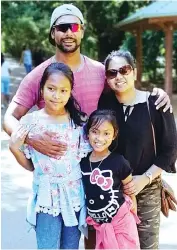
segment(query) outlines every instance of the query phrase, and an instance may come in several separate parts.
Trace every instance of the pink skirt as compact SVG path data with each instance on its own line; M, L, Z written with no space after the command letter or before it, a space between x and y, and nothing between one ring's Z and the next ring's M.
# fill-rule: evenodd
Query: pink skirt
M136 215L130 210L132 205L132 203L129 197L125 197L126 201L123 204L119 209L117 214L112 219L111 223L107 223L99 224L94 221L89 215L86 220L88 224L93 226L96 230L96 248L94 249L140 249L139 236L138 238L137 224L141 222L140 221Z

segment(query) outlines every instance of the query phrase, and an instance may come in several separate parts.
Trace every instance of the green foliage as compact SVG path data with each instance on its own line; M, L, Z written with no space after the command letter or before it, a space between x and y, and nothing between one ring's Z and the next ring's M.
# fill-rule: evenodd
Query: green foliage
M135 57L136 52L136 44L135 37L131 34L120 31L115 28L118 22L135 12L136 10L149 4L151 1L148 0L144 1L83 1L77 0L73 3L80 8L85 18L86 24L85 35L83 40L81 49L82 53L104 62L105 57L113 50L121 48L130 50ZM2 38L1 48L4 52L9 52L14 56L18 58L20 57L23 45L28 44L32 51L40 47L45 52L45 56L48 57L54 53L54 48L48 41L48 36L51 14L54 8L68 1L1 1ZM164 55L165 51L164 46L164 35L162 31L161 32L145 31L142 36L143 42L143 69L148 80L155 80L164 76L158 69L164 66ZM174 34L174 40L173 63L177 73L177 31Z
M98 57L100 61L103 61L107 55L111 51L119 48L119 44L120 45L124 35L125 34L121 31L115 31L115 26L118 22L120 19L120 15L118 14L122 13L122 15L126 16L128 11L128 8L125 8L125 4L128 7L127 2L111 1L85 1L83 2L86 7L87 11L86 15L87 19L87 25L89 30L93 35L97 42L97 49Z
M17 58L20 57L23 46L27 44L33 52L37 46L39 47L45 52L46 56L53 55L53 47L49 44L48 40L48 36L50 20L51 14L54 8L59 5L58 2L52 2L48 1L44 2L36 1L17 1L5 2L5 1L1 3L2 11L2 22L3 42L4 46L3 50L10 53ZM63 4L62 0L60 3Z
M53 9L61 4L66 3L66 1L2 1L2 22L3 40L5 47L4 49L13 55L19 57L24 44L28 44L33 51L36 46L40 45L47 55L51 55L53 52L53 48L48 41L48 35L50 19ZM140 1L141 2L127 1L80 1L78 0L73 3L81 9L86 20L86 27L85 36L82 45L82 52L96 59L103 61L109 52L119 48L124 37L124 32L115 30L115 25L138 7L140 7L146 4L146 2Z

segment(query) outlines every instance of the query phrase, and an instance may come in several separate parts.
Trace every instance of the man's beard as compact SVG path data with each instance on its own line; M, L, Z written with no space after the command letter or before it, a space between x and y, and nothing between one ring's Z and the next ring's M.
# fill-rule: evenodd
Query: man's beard
M69 47L65 47L62 43L62 41L60 44L56 43L57 48L61 51L65 53L72 53L76 51L80 46L80 44L77 44L75 41L75 46L70 48Z

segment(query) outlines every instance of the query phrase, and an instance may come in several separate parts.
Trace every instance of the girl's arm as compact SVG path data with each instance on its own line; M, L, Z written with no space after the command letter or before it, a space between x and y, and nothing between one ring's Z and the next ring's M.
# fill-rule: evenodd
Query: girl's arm
M10 145L9 148L11 152L12 152L15 157L17 161L21 166L27 170L32 172L34 169L34 167L32 161L27 159L24 154L24 153Z
M131 199L133 203L132 209L131 210L135 212L137 215L137 205L136 196L133 194L129 195L128 195ZM125 185L130 182L133 183L133 178L131 173L126 179L122 180L123 185Z
M29 171L33 171L34 169L34 167L32 161L27 159L25 156L25 154L19 149L24 143L24 141L29 131L25 128L21 126L20 126L17 131L13 132L10 139L9 146L10 151L12 152L16 159L19 164L24 168Z

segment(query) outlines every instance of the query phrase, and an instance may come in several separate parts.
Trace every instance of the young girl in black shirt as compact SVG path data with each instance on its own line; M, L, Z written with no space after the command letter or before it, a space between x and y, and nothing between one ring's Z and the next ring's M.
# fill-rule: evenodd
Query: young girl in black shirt
M131 198L123 196L122 186L132 180L131 169L127 160L121 155L113 151L108 150L110 146L114 146L113 144L117 142L118 129L117 125L116 118L112 111L106 110L99 110L92 113L85 128L85 131L93 150L88 156L81 161L81 167L86 197L86 203L89 217L87 219L87 223L96 229L96 249L139 249L139 241L136 223L138 219L136 215L136 199L133 194Z

